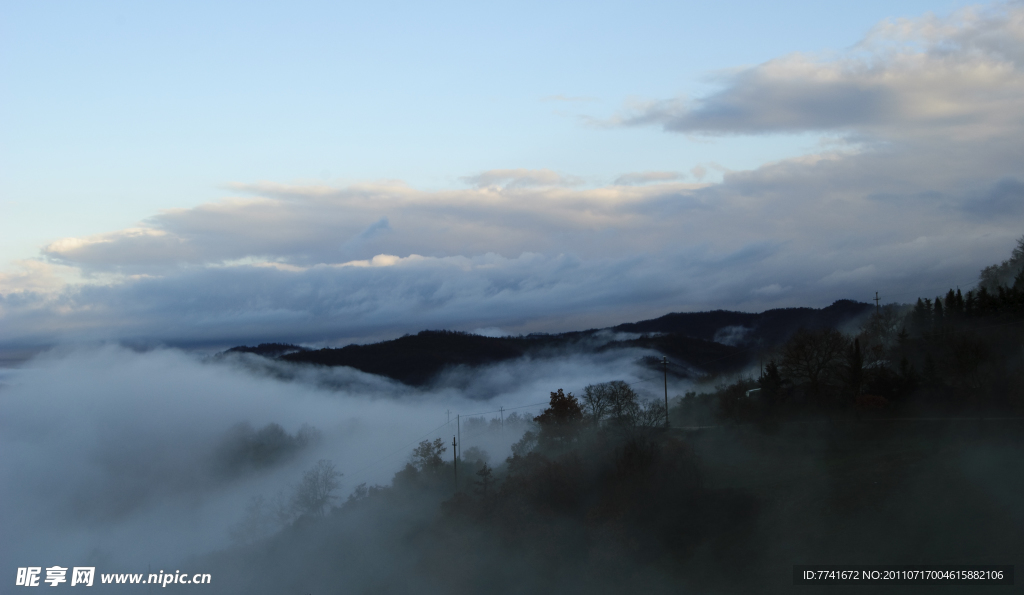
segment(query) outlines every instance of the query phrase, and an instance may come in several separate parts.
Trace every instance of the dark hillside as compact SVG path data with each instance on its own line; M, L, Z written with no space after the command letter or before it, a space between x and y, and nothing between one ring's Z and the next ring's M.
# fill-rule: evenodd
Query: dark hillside
M802 327L809 329L836 328L867 314L872 310L873 305L849 300L839 300L824 309L804 308L789 308L768 310L762 313L749 313L718 310L709 312L671 313L655 319L618 325L612 329L621 332L648 333L677 333L710 341L715 340L718 332L727 327L745 327L751 329L743 338L743 343L755 343L759 340L766 345L774 345L785 341L793 332Z
M610 330L632 333L641 333L640 337L610 341L597 330L498 338L451 331L426 331L379 343L312 350L293 345L267 343L254 347L234 347L227 352L252 353L289 362L351 367L368 373L385 376L413 386L424 386L447 367L485 365L527 356L542 357L566 349L576 352L590 352L621 348L651 349L701 373L725 373L738 370L747 365L752 357L748 347L759 342L766 347L781 343L799 328L832 328L843 325L872 310L871 305L841 299L825 309L801 308L779 309L757 314L722 311L669 314L657 319L620 325ZM723 331L728 335L729 327L743 327L751 330L732 333L730 339L719 336Z
M521 357L525 352L529 341L516 338L495 338L450 331L423 331L415 335L408 335L395 340L367 345L351 345L341 348L326 348L315 351L296 352L281 357L285 361L333 366L348 366L369 373L387 376L413 386L426 384L444 367L461 365L476 366Z
M603 346L601 350L621 348L641 348L654 350L668 357L673 361L684 362L706 373L725 373L741 368L746 364L749 358L741 356L747 351L739 348L689 336L679 333L669 333L665 334L644 335L636 339L611 342ZM657 362L650 362L653 368L660 369L661 364ZM680 375L677 369L673 368L675 374Z
M309 351L307 348L291 344L273 343L262 343L255 347L241 346L234 347L225 351L228 353L250 353L266 357L276 358L290 353L297 352Z

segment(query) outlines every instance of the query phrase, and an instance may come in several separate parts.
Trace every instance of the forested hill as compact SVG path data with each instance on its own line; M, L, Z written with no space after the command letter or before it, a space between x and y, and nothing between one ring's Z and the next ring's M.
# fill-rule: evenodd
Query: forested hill
M422 386L432 381L443 369L458 366L476 366L514 359L527 355L540 357L566 351L589 352L631 347L650 349L704 372L725 372L741 368L749 362L747 347L760 339L764 347L783 341L798 328L838 327L871 310L871 305L844 300L823 309L801 308L768 311L760 314L721 311L687 314L670 314L658 319L622 325L609 329L496 338L451 331L426 331L379 343L313 350L294 345L267 343L253 347L241 346L230 349L226 353L250 353L289 362L333 366L347 366L369 373L385 376L413 386ZM615 332L635 333L641 336L620 336Z
M719 310L707 312L681 313L671 313L655 319L623 324L613 327L614 331L636 333L677 333L687 336L712 341L718 341L732 337L734 343L755 343L759 341L764 345L775 345L784 341L798 328L814 329L825 328L838 328L870 312L874 306L869 304L850 300L838 300L828 307L820 309L808 308L789 308L768 310L761 313L749 313Z

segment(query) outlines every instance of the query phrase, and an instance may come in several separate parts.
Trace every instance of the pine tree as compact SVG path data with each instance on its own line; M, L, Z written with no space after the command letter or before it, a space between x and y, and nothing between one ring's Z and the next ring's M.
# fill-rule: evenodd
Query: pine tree
M950 289L945 296L943 305L944 307L944 314L949 319L954 319L958 318L960 313L957 307L956 295L952 289Z
M913 311L913 317L914 331L919 334L923 334L927 332L931 325L931 307L930 300L919 298L918 299Z

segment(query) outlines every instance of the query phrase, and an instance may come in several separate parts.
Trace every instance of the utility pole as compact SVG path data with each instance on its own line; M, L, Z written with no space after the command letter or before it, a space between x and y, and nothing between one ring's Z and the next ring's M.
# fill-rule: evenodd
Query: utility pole
M456 454L457 445L456 438L453 434L453 463L454 469L455 487L455 491L458 492L457 471L457 462L458 458Z
M759 380L764 379L764 373L763 356L764 354L762 344L762 339L758 339L759 363Z
M879 303L880 299L878 295L878 292L876 290L876 295L874 299L876 303L876 315L880 313L880 308Z
M668 428L669 426L669 410L668 403L667 380L667 357L663 356L664 382L664 386L665 406L666 414L665 427Z

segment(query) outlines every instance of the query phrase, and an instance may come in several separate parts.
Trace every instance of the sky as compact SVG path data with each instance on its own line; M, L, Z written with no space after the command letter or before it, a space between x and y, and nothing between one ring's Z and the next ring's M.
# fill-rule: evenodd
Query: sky
M1020 3L905 2L533 3L249 3L4 2L0 11L0 350L102 341L187 347L275 341L322 345L378 340L430 328L518 333L604 326L680 311L826 305L837 299L907 301L973 285L981 268L1008 258L1024 222L1024 6Z

